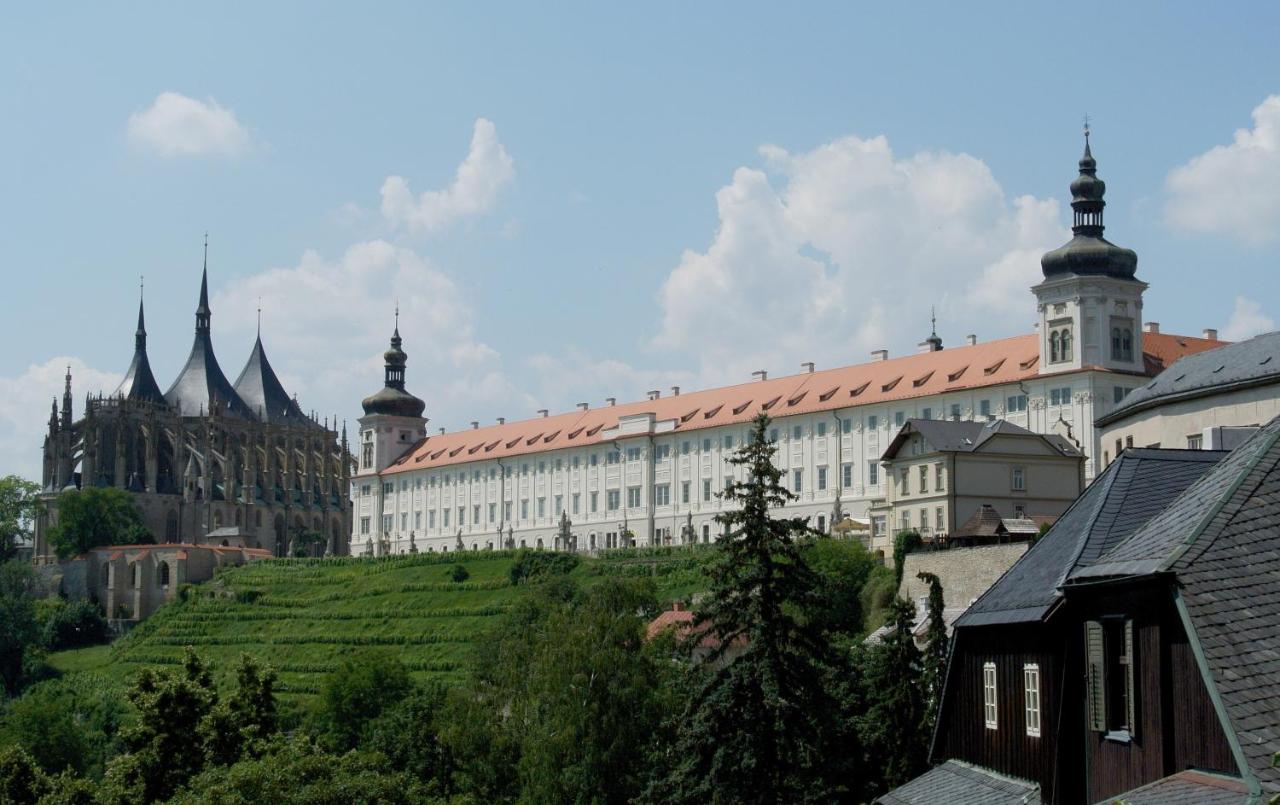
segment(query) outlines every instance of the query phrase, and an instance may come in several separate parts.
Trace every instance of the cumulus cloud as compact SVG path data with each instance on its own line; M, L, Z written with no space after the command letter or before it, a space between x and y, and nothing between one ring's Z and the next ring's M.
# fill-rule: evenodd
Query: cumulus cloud
M1234 309L1221 335L1224 340L1233 341L1239 341L1247 339L1259 334L1275 330L1275 323L1272 318L1264 314L1259 303L1251 299L1237 295Z
M245 152L250 144L250 132L238 121L234 112L211 98L204 102L173 92L162 92L148 108L130 116L127 127L128 136L131 141L164 157L189 156L236 157Z
M1268 243L1280 237L1280 95L1271 95L1252 111L1253 128L1236 130L1232 144L1216 146L1170 172L1166 180L1167 201L1165 209L1167 221L1176 228L1188 231L1226 235L1251 244Z
M69 365L73 378L73 411L76 418L82 417L85 393L111 393L123 379L121 374L101 371L88 366L80 358L60 356L28 367L21 373L13 376L0 376L0 475L15 474L40 482L42 473L42 447L50 411L50 403L56 398L60 407L64 384L64 376Z
M740 167L716 196L720 226L706 252L686 251L659 291L663 319L652 345L661 350L680 349L697 356L704 383L742 381L751 370L794 371L804 359L831 366L862 359L869 350L917 343L928 334L930 305L938 305L939 326L953 343L968 331L991 337L1023 332L1033 316L1028 288L1039 279L1039 255L1067 240L1057 201L1024 196L1009 200L987 166L973 156L932 151L896 157L885 138L846 137L797 155L772 145L761 148L762 167ZM1026 320L1008 317L1022 309Z
M214 293L215 326L252 332L258 299L263 299L263 345L287 389L298 396L303 408L346 418L358 417L357 401L381 387L384 353L392 332L395 305L400 305L399 328L408 357L408 386L428 402L427 417L453 428L477 411L486 411L519 399L530 412L537 406L511 384L502 370L500 355L475 335L475 314L452 279L430 260L413 251L379 239L355 244L334 260L307 250L295 265L272 269L237 280Z
M387 177L381 188L381 213L387 221L415 232L433 232L443 229L461 219L486 213L494 207L502 191L515 177L514 161L499 140L494 123L479 117L475 122L468 154L458 167L453 181L448 188L423 192L415 199L406 179L397 175Z

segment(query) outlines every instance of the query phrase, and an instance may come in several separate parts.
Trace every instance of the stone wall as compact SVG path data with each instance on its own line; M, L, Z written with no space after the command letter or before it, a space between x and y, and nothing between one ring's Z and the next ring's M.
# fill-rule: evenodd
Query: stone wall
M991 586L1029 548L1029 543L1021 542L934 551L920 551L906 555L899 595L912 603L928 595L928 586L916 576L921 571L936 574L941 581L947 610L962 611Z

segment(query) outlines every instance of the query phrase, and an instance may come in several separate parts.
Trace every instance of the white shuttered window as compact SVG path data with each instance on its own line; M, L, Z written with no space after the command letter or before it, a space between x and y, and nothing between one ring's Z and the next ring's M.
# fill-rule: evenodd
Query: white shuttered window
M984 723L986 728L994 730L998 728L997 705L997 689L996 668L994 662L988 662L983 665L984 702Z
M1040 670L1037 664L1025 664L1024 669L1024 686L1026 735L1038 738L1041 734L1040 703Z

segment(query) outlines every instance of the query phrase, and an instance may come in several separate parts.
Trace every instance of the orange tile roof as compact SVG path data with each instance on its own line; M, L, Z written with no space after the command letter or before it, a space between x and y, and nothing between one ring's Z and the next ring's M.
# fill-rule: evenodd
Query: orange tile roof
M381 472L388 474L467 463L477 458L496 459L611 442L621 417L652 413L657 421L671 421L677 433L750 421L761 410L778 417L903 400L1030 380L1038 375L1038 337L1035 333L878 361L621 404L447 433L425 438ZM1163 333L1142 333L1146 372L1151 377L1176 358L1224 345L1222 341ZM484 449L484 455L472 457L478 446ZM1108 371L1089 365L1082 370Z

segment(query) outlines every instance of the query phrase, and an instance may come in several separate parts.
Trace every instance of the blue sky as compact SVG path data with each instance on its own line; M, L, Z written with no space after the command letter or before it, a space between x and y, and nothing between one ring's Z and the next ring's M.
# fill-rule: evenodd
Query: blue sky
M215 345L232 380L250 351L258 295L268 353L304 407L354 421L361 397L376 390L395 299L401 299L411 389L426 400L433 427L509 418L678 383L695 387L747 379L750 368L790 373L806 358L827 365L861 362L874 347L908 353L927 332L929 305L937 305L944 342L1027 332L1039 252L1064 240L1082 115L1092 116L1100 174L1108 183L1108 237L1139 252L1148 318L1185 334L1213 326L1243 334L1273 327L1280 231L1280 99L1280 11L1272 4L945 4L458 4L276 5L183 4L11 8L0 31L0 254L6 298L0 331L0 472L37 472L41 429L66 361L76 365L76 395L114 382L130 358L139 273L145 274L152 364L165 387L189 350L203 232L209 230Z

